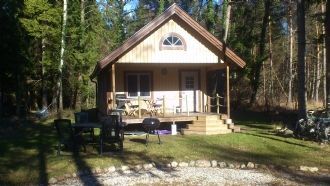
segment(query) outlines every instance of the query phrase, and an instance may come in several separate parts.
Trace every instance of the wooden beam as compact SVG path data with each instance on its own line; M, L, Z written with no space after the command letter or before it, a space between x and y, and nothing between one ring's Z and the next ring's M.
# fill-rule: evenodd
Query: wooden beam
M116 63L112 64L111 72L112 86L112 98L113 108L116 108L116 73L115 64Z
M229 65L227 65L226 70L226 93L227 97L226 95L227 99L226 103L227 105L227 118L230 119L230 83L229 85L230 81L230 77L229 73L230 73Z

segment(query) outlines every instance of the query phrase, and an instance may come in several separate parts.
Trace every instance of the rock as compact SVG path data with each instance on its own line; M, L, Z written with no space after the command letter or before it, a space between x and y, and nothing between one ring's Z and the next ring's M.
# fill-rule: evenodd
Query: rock
M242 168L241 167L241 164L235 164L235 168L238 169Z
M116 171L116 170L115 166L109 166L111 167L107 168L107 172L111 173Z
M210 167L211 165L210 161L206 160L197 160L195 165L198 167Z
M64 177L66 178L70 178L72 176L69 174L65 174Z
M129 167L125 165L122 165L121 167L121 171L125 171L129 170Z
M233 164L229 164L228 167L232 169L236 168L235 167L235 165Z
M55 184L57 181L57 179L53 177L49 179L49 183L51 184Z
M316 172L318 171L318 168L316 167L300 166L300 170L303 171Z
M245 166L249 169L253 169L255 166L252 162L248 162L247 166Z
M211 167L217 167L217 161L216 160L212 160L211 163Z
M135 171L137 172L141 170L142 169L142 165L135 165L134 168Z
M322 172L329 172L329 169L325 168L319 170Z
M178 163L174 161L172 162L171 163L171 167L175 168L176 167L178 166Z
M91 173L98 174L102 172L102 169L99 167L97 167L91 171L93 172Z
M72 176L74 178L78 177L77 176L77 174L76 173L72 173L71 177Z
M191 160L189 163L190 168L191 167L194 167L195 165L195 161Z
M149 164L143 164L143 169L145 170L149 170L153 168L153 166L150 162Z
M241 164L240 167L241 169L245 169L246 167L246 165L245 164Z
M220 168L224 168L228 166L227 165L226 162L219 162L219 166Z
M166 164L167 169L168 168L171 168L172 167L171 163L170 163Z
M181 162L177 165L180 167L188 167L189 164L186 162Z

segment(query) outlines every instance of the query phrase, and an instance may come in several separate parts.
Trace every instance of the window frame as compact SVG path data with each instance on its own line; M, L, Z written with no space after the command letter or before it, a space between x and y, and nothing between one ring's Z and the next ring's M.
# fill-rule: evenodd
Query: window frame
M152 88L153 81L152 76L152 72L148 72L144 71L143 72L137 71L128 71L126 72L125 73L125 90L127 98L136 98L140 96L141 97L149 98L152 97L152 93L153 87ZM137 81L136 79L137 85L137 96L131 96L129 95L129 91L128 76L131 75L136 75L137 77ZM141 96L141 87L140 83L141 83L140 79L142 75L147 75L149 78L149 96Z
M162 37L159 44L159 49L160 51L165 50L182 50L186 51L186 43L183 37L180 35L174 32L171 32L167 34ZM164 41L168 38L170 37L176 37L181 41L182 45L163 45Z

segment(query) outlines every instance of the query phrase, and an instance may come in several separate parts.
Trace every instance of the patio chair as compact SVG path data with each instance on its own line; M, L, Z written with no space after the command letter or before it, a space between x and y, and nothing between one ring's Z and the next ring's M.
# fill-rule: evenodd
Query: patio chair
M64 145L64 148L69 148L73 150L76 150L76 146L77 147L83 146L85 152L86 150L86 149L83 138L82 137L79 133L74 134L74 132L71 125L71 120L67 119L57 119L53 121L57 132L58 138L57 155L60 155L60 153L62 145Z
M118 147L120 151L123 151L124 131L123 126L118 115L109 115L103 120L102 125L102 127L100 133L100 155L102 155L105 146L110 144L111 145L118 144Z
M78 113L74 113L75 119L75 123L77 124L81 124L90 122L89 120L89 116L88 112L76 112ZM75 128L76 132L88 133L90 138L90 141L93 141L94 137L94 129L92 128L82 128L84 129Z

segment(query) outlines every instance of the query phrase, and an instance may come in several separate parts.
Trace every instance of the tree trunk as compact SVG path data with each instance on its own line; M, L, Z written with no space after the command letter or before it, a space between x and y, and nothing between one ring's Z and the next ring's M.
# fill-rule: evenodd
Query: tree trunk
M41 67L42 73L41 71L42 75L42 109L47 108L48 103L47 102L47 97L46 86L45 69L44 63L45 59L45 52L46 44L46 40L44 37L42 40L42 52Z
M328 63L330 61L330 25L330 0L328 0L326 4L326 20L325 24L326 30L326 51L327 49L326 55L326 59ZM329 118L330 116L330 83L327 83L326 88L327 88L326 93L327 97L326 102L327 114ZM328 64L326 66L326 82L330 82L330 65Z
M305 1L303 0L298 0L297 3L297 17L298 47L298 74L297 72L298 78L298 110L299 118L306 118L306 98L305 73L305 45L306 41L305 36Z
M268 21L268 28L269 30L268 34L269 32L268 38L269 36L269 54L270 68L270 72L269 79L270 77L269 88L269 105L267 106L273 106L273 94L274 96L273 91L273 59L272 52L273 54L272 47L272 38L271 21L271 16L269 16Z
M225 11L226 9L226 13L223 15L227 16L225 17L224 26L224 31L223 40L226 44L229 32L230 21L231 9L231 0L227 0L227 3L223 3L223 6L228 6L223 8Z
M59 107L58 111L59 113L59 117L63 116L62 115L63 107L63 92L62 88L63 88L62 82L63 70L64 59L65 45L65 35L66 31L67 13L67 0L63 0L63 19L61 37L61 48L60 57L59 74L58 84L59 94L58 99L59 97Z
M256 97L259 86L260 77L260 73L262 65L264 61L265 56L265 48L266 32L268 23L268 19L270 12L270 4L271 4L270 0L266 0L264 6L264 15L263 20L260 37L259 44L259 52L258 57L255 62L254 68L252 69L253 71L253 78L251 81L252 88L252 92L250 100L250 104L254 104L256 100Z
M316 76L315 93L315 100L317 104L319 101L319 89L321 80L320 67L321 69L320 56L321 53L320 48L320 44L321 43L317 42L317 57L316 72ZM317 39L318 39L320 34L319 33L319 27L316 22Z
M290 106L292 103L292 91L293 73L293 39L293 28L292 11L292 4L291 0L290 0L289 9L289 74L288 91L288 102Z
M323 81L323 105L326 109L326 105L327 89L327 80L326 76L327 72L327 56L326 39L326 31L325 26L326 26L324 22L322 26L323 44L323 73L322 77ZM324 2L322 2L322 14L326 15L326 6Z

